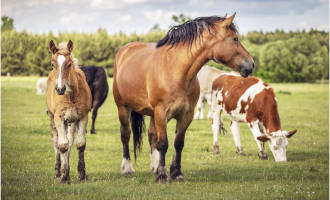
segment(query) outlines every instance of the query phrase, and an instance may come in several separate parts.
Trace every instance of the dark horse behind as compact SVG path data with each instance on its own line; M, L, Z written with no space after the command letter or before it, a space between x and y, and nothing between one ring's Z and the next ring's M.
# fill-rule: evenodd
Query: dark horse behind
M108 94L108 92L109 88L105 71L102 67L90 66L84 66L80 68L84 73L86 77L86 80L91 91L92 99L92 107L93 111L92 116L92 124L90 132L92 134L96 133L95 132L95 122L97 115L98 110L99 108L104 102Z

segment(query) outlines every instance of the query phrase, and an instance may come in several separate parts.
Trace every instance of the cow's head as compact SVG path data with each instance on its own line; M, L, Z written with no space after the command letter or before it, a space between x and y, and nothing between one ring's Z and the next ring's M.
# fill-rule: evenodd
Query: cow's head
M280 131L273 132L270 136L264 135L258 137L257 139L263 142L264 142L268 141L269 145L276 162L285 162L287 161L286 154L286 150L288 143L287 137L288 138L289 138L293 136L297 131L298 130L293 130L288 132L279 130Z

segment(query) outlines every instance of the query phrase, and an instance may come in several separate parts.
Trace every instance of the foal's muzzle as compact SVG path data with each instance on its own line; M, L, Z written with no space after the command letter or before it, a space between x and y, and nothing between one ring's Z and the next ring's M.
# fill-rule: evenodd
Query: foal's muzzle
M252 73L254 66L254 62L252 61L253 62L248 62L247 61L243 62L240 66L240 72L241 76L243 76L245 78Z
M58 95L63 95L64 94L66 90L66 86L65 85L61 88L58 88L58 87L57 83L55 89Z

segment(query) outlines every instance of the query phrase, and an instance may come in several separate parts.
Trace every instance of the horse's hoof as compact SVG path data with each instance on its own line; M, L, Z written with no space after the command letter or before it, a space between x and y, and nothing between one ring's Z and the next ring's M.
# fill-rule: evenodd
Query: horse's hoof
M184 177L180 169L182 167L175 165L171 165L170 170L170 176L171 180L183 181L184 179Z
M90 133L91 134L96 134L95 130L92 130L91 128Z
M86 175L82 175L78 177L79 181L84 182L88 181L87 180L87 176Z
M60 178L61 174L60 172L56 172L54 178Z
M70 184L70 177L68 176L62 176L60 180L60 183L63 183Z
M156 183L162 183L163 184L167 182L168 178L169 177L165 174L161 174L163 175L158 175L155 180Z
M135 172L135 171L132 164L131 160L128 160L124 158L121 165L121 173L124 174L130 174Z
M184 182L184 177L181 173L181 175L179 175L175 177L171 177L172 182L173 181Z

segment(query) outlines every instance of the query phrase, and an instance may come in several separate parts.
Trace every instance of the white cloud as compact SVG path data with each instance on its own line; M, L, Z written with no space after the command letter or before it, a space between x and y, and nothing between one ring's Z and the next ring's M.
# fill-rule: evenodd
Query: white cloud
M64 25L82 25L86 23L91 22L93 21L95 17L90 14L85 14L87 15L79 14L74 12L66 15L63 15L60 19L60 23Z
M156 9L158 10L151 11L147 11L142 14L149 20L153 22L158 22L162 21L163 23L164 19L166 21L171 19L172 15L174 15L178 14L177 12L173 12L173 11L166 12L160 9Z

